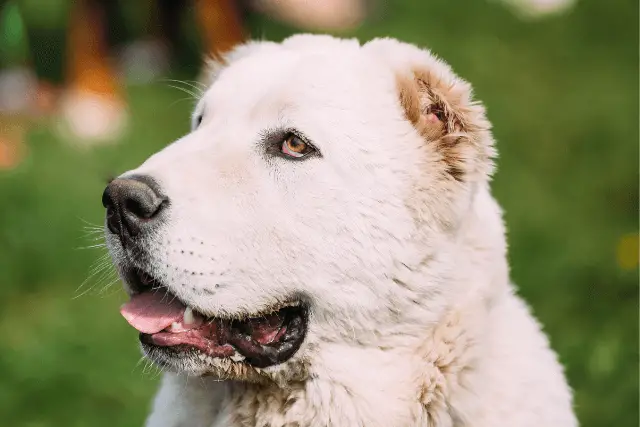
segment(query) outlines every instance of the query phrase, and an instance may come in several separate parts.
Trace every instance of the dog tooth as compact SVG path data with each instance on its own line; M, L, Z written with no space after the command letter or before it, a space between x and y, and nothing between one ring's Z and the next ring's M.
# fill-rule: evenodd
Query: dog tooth
M233 361L236 362L240 362L244 360L246 358L240 354L236 352L229 358Z
M183 319L185 324L193 324L195 320L193 312L193 310L191 307L187 307L184 312Z
M173 322L171 326L171 331L174 332L179 332L183 329L181 324L177 322Z
M299 302L295 301L293 302L289 302L283 305L283 308L293 307L297 307L301 304Z

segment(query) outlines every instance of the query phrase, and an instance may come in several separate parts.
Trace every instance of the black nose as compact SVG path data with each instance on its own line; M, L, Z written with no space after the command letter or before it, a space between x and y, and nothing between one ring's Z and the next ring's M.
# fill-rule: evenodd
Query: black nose
M158 221L159 215L168 203L168 199L160 195L156 184L151 178L144 176L136 176L131 178L113 180L106 188L102 197L102 202L106 210L106 218L108 229L113 233L125 237L134 237L142 231L153 227Z

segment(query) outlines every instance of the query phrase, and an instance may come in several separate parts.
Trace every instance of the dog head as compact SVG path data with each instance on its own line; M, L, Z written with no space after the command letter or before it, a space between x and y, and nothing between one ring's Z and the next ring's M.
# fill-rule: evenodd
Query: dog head
M394 346L407 341L420 326L437 318L457 290L446 283L464 260L451 259L460 242L460 231L480 189L485 188L492 170L493 143L482 107L471 99L470 87L430 52L389 39L374 40L360 47L357 41L301 34L278 44L265 42L244 44L211 68L212 83L194 109L192 131L148 159L141 166L120 176L108 186L102 199L107 209L106 230L108 246L132 299L123 309L124 316L140 331L144 353L166 369L247 380L304 378L327 346Z

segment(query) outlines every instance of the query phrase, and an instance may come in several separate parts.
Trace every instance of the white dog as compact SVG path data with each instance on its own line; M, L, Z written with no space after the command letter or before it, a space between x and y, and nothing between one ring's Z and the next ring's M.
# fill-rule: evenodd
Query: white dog
M166 372L147 427L288 427L327 426L350 427L468 426L481 427L575 427L571 394L561 368L542 331L509 282L502 214L488 188L495 148L483 107L472 99L470 86L430 52L387 38L365 44L323 36L298 35L279 43L259 42L239 47L212 71L213 82L195 108L192 132L109 184L104 194L108 245L132 299L120 311L139 332L144 354Z

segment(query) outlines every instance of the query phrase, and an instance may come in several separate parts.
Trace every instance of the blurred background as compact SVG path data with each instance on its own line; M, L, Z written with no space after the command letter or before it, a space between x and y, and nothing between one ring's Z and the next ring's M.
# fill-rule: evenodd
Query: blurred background
M459 74L473 83L478 97L487 105L500 155L493 191L506 211L513 279L544 325L566 368L582 426L638 426L638 2L633 0L409 0L400 1L364 0L198 0L192 1L0 0L0 424L5 427L93 426L141 426L159 378L157 371L140 362L136 334L117 313L125 297L109 264L99 236L104 213L99 199L107 179L139 164L145 158L188 131L190 111L202 89L200 73L203 53L216 56L247 37L280 40L296 31L324 31L362 39L388 35L427 47L447 60Z

